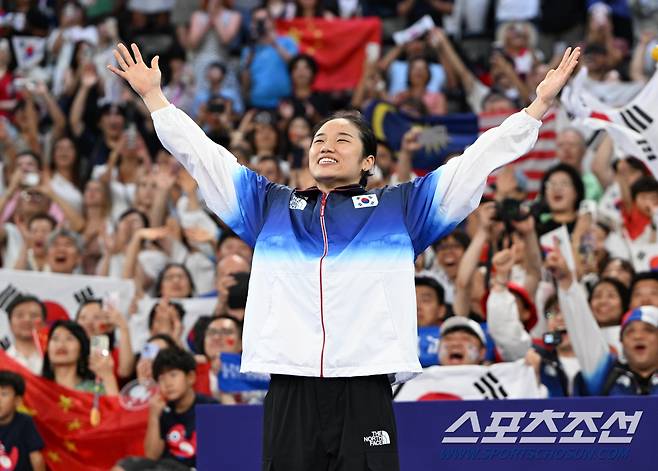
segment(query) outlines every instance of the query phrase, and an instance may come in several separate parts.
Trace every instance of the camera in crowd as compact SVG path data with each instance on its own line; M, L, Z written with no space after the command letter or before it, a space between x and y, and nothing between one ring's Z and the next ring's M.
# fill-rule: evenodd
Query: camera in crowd
M518 222L527 219L531 214L529 209L526 205L524 201L518 200L511 198L506 198L501 201L496 201L496 212L493 220L504 222L507 225L511 225L512 222Z
M543 343L548 346L552 346L554 347L559 346L562 341L563 337L566 333L566 330L555 330L557 331L547 332L543 334Z
M267 20L264 18L260 18L255 20L252 26L250 33L250 38L254 43L264 38L268 34L267 27Z

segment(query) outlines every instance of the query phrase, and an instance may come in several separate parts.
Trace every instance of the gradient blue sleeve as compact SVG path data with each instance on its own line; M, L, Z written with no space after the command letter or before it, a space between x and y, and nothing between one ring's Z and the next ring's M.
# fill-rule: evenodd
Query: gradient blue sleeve
M185 168L196 180L206 204L216 215L244 240L253 247L263 225L268 203L275 194L288 191L285 187L273 184L263 177L237 163L237 159L228 150L209 139L198 125L182 111L172 105L152 113L157 135L164 146Z
M485 187L487 178L495 169L512 162L526 153L533 147L537 139L540 122L529 115L523 110L507 118L501 125L482 134L462 155L452 158L445 164L427 175L412 182L401 185L404 197L405 220L417 255L441 236L451 230L478 207Z

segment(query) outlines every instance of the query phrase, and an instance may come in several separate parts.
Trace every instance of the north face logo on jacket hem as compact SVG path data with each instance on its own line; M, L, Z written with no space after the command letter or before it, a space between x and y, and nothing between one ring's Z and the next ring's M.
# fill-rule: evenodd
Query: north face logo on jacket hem
M370 447L375 446L387 445L391 443L389 435L386 431L372 431L370 436L364 436L364 442L368 443Z

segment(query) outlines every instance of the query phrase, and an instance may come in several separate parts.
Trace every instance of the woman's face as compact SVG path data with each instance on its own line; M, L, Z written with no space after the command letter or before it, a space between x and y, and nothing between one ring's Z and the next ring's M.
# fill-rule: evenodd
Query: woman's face
M157 183L153 174L144 174L138 179L135 197L135 203L149 208L151 207L157 188Z
M48 343L47 352L52 367L72 365L77 363L80 356L81 347L77 338L67 329L63 327L57 327L52 334Z
M77 62L81 65L85 64L90 63L93 57L93 50L88 43L84 42L80 46L77 51L76 58Z
M608 263L601 275L603 277L608 277L613 278L621 282L626 288L630 287L633 276L633 273L629 272L624 266L621 260L616 259Z
M90 337L99 333L97 330L101 313L101 305L97 303L91 303L84 306L79 313L76 322L82 326L88 336Z
M410 65L409 77L409 81L411 86L418 85L426 85L429 81L430 78L428 65L425 60L414 60Z
M85 206L90 207L95 207L104 205L104 200L106 196L101 183L97 181L91 180L86 184L83 196Z
M76 154L76 150L72 141L72 140L65 138L59 140L55 145L53 152L53 158L56 170L68 168L74 165Z
M30 223L28 228L30 233L31 247L37 255L44 256L46 252L47 241L54 228L54 227L51 221L46 219L35 219Z
M310 136L311 129L307 121L299 117L297 117L292 119L288 132L288 136L290 143L296 145L300 145L302 141Z
M313 71L309 63L305 60L298 60L293 68L291 72L291 78L294 85L299 86L310 86L313 79Z
M515 49L522 49L528 47L528 40L529 36L528 33L527 28L520 24L514 24L509 27L506 31L505 38L504 40L506 48Z
M206 355L209 359L214 359L221 353L239 353L241 350L241 343L238 328L233 320L227 319L218 319L211 322L208 326L204 340L204 348Z
M119 246L123 246L129 242L132 236L137 230L145 227L143 219L136 213L132 213L122 218L118 223L115 241Z
M622 315L622 301L616 289L609 283L599 283L593 290L590 305L597 322L601 326L618 325Z
M184 269L177 266L172 266L167 269L162 278L161 291L161 296L168 298L180 298L189 297L191 294L191 283Z
M257 155L263 155L264 153L273 154L277 144L277 135L276 131L272 125L264 124L256 124L255 128L254 141Z
M569 175L564 172L554 172L546 182L545 189L546 198L551 212L560 213L574 211L577 194L576 190Z

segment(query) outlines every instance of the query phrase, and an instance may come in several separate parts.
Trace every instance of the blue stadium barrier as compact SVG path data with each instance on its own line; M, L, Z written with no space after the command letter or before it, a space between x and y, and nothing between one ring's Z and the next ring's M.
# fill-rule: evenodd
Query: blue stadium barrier
M481 471L486 462L487 471L553 471L558 470L599 471L627 469L641 471L658 469L658 448L656 438L658 427L658 397L639 397L635 398L577 398L546 400L468 401L448 401L395 403L398 431L401 471L446 470ZM262 406L232 406L202 405L197 407L198 469L202 471L218 469L249 471L260 471L262 420ZM373 440L374 432L364 439L364 446L385 446L386 440Z

